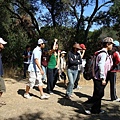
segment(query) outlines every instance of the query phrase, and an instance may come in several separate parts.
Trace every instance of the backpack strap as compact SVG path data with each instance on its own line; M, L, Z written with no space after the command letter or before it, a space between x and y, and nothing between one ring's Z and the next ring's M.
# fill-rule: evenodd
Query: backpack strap
M94 56L93 60L94 58L93 62L94 60L92 71L94 77L96 73L99 69L98 67L95 71L96 61L96 59L99 54L103 52L107 54L108 53L104 50L99 51L95 52ZM106 59L107 61L107 56Z
M99 54L103 52L107 54L108 53L104 50L102 50L95 52L95 54L96 58Z

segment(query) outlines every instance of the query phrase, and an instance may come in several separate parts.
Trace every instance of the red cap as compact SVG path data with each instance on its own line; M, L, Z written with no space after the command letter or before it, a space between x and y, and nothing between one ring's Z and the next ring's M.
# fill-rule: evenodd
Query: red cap
M84 44L80 44L80 47L85 50L86 50L86 48Z

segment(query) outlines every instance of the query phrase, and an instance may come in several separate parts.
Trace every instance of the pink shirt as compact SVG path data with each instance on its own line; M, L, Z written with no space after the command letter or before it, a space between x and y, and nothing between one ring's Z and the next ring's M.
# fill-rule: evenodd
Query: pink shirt
M113 62L111 56L110 56L105 48L104 48L99 51L103 50L102 51L104 50L106 52L102 52L99 54L98 55L96 58L96 65L95 69L99 69L98 70L95 74L95 77L93 78L98 79L102 79L100 78L106 79L106 77L109 70L110 72L111 66L112 68Z

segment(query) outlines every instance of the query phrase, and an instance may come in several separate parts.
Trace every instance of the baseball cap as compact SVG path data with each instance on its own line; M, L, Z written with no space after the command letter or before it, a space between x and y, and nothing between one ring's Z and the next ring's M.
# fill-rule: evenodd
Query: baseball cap
M63 51L62 50L61 54L65 54L67 52Z
M1 37L0 39L0 43L3 44L7 44L6 40L5 42Z
M86 46L84 44L80 44L80 47L85 50L86 50Z
M107 37L103 39L103 42L113 43L114 45L113 40L113 38L109 37Z
M120 45L119 41L115 40L114 42L113 40L114 46L120 46Z
M45 40L40 38L38 41L38 44L42 44L42 43L46 44L48 42L46 41Z

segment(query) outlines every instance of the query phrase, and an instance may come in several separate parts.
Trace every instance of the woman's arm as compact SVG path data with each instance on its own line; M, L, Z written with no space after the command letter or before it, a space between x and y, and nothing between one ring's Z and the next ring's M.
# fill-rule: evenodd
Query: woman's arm
M85 53L85 50L83 50L81 56L81 58L83 58Z
M79 59L75 59L73 58L71 53L69 51L68 56L68 60L70 63L71 64L76 64L74 65L82 64L82 63L81 59L77 60Z
M58 40L58 39L55 38L54 41L53 50L55 50L56 44Z
M54 53L57 41L59 40L55 38L54 40L53 49L48 51L48 55L52 55Z
M60 61L60 51L58 51L58 55L56 67L57 68L59 69Z

